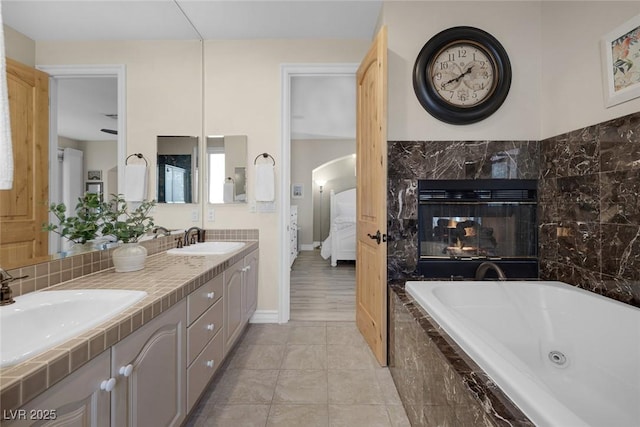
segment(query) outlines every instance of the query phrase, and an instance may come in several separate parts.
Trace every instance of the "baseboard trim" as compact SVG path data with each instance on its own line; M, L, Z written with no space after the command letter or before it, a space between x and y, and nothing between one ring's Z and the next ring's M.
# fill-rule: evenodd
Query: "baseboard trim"
M249 323L279 323L279 315L278 310L256 310L251 318L250 317Z
M300 246L300 250L303 251L313 251L317 246L314 244L303 244Z

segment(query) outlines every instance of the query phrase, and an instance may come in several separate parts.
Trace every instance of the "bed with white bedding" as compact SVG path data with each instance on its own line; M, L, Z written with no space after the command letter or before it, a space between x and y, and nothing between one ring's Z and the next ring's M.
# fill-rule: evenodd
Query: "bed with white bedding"
M339 260L356 260L356 189L354 188L339 193L335 193L331 189L330 198L330 232L328 237L322 244L321 254L324 259L331 258L331 264L334 268Z

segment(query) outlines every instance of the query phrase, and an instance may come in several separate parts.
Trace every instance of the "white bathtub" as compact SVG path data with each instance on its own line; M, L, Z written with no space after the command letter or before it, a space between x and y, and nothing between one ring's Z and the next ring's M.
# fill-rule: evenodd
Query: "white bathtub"
M632 427L640 426L640 309L560 282L528 281L462 281L420 281L406 283L406 290L537 426L553 426L564 427L591 426ZM563 355L567 360L562 364Z

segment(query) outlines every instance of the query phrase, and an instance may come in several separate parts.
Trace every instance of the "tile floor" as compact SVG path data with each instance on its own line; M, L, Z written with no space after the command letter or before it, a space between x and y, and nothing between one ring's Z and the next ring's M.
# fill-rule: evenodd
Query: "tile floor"
M265 324L250 324L241 340L232 352L186 424L190 427L211 426L247 427L251 426L306 427L324 426L373 427L409 427L409 423L388 369L380 367L353 322L316 322L292 321L285 325Z

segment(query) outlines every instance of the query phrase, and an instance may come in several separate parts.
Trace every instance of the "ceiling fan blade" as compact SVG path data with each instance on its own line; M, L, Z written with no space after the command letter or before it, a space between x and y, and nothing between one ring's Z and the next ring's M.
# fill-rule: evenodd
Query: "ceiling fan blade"
M103 129L105 128L101 129L101 131L109 134L117 135L118 133L118 131L117 130L109 129Z

